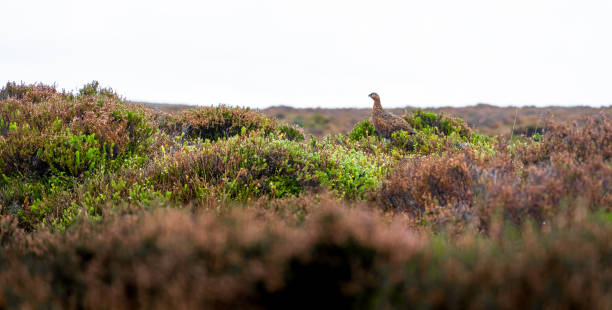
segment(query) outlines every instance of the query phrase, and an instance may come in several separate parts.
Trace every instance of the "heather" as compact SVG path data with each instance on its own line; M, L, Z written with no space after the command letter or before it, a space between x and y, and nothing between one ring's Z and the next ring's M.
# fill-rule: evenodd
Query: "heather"
M414 110L402 115L417 133L395 132L389 140L380 138L367 118L355 119L352 131L321 136L306 135L299 125L246 108L221 105L166 112L131 103L94 81L75 92L58 91L52 86L8 83L0 92L0 308L274 308L332 306L347 308L609 308L612 304L611 232L612 196L612 123L605 113L569 121L542 118L532 132L517 129L511 137L487 135L453 114ZM301 123L322 126L330 122L304 117Z
M0 303L3 307L102 308L281 308L295 307L388 308L420 307L425 308L582 308L605 309L612 305L611 284L612 233L609 216L577 219L571 222L551 224L547 230L539 230L532 224L516 229L499 223L491 239L468 233L454 238L409 230L405 219L397 218L391 222L378 213L356 207L349 208L334 201L319 201L317 206L299 226L261 210L243 210L221 215L209 212L191 214L170 209L137 215L116 216L98 224L84 223L62 234L39 232L30 235L18 229L10 217L3 218L0 275Z

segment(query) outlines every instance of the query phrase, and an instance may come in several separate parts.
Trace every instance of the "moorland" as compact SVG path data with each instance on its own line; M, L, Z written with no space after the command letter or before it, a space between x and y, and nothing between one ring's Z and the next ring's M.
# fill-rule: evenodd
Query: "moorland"
M83 308L106 309L151 308L356 308L489 309L493 308L612 309L612 127L610 108L501 108L485 104L466 108L394 109L417 131L413 136L401 130L384 140L377 136L366 109L329 110L276 107L260 111L228 106L190 107L132 103L94 81L75 92L65 92L48 85L7 83L0 91L0 308Z

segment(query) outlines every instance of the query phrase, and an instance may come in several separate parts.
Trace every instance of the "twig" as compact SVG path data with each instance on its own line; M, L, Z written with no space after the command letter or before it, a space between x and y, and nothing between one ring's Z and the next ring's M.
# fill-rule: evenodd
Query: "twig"
M515 112L515 116L514 121L512 128L510 139L511 140L513 136L513 133L515 128L518 112L519 108L518 106Z

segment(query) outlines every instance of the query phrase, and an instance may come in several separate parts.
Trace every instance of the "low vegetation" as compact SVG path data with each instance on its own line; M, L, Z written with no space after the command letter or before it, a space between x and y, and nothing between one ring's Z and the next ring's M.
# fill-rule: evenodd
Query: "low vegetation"
M369 120L361 119L347 135L306 136L301 128L244 108L216 106L167 113L130 103L94 82L74 93L60 92L51 86L8 83L0 92L0 308L287 308L291 307L394 308L580 308L606 309L612 307L612 125L606 113L575 122L542 122L541 130L530 135L517 135L511 138L482 134L454 116L416 110L403 115L417 133L395 132L389 140L379 138Z

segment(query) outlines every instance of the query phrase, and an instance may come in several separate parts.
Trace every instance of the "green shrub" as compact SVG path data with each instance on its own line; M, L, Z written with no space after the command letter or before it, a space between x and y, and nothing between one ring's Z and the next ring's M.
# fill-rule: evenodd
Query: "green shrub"
M420 110L415 110L409 115L405 115L404 118L415 130L419 131L429 129L433 129L433 133L444 135L450 135L455 133L462 138L470 137L473 133L471 129L466 125L462 119L449 117L444 115L431 112L427 112Z
M149 151L152 143L151 139L156 129L146 111L142 107L125 103L109 90L101 89L95 83L85 87L78 98L66 93L58 93L51 87L33 85L19 87L26 89L25 94L33 93L44 93L46 100L39 102L31 102L27 96L12 96L4 101L0 107L0 117L7 130L0 128L3 137L0 142L4 147L0 151L0 170L9 175L19 174L31 177L39 177L47 174L52 164L61 171L66 171L77 175L88 169L92 162L100 163L100 153L105 153L112 158L121 157L129 157L135 154L142 154ZM87 145L87 149L81 149L83 142ZM66 157L55 160L54 155ZM15 90L5 92L13 94ZM87 167L81 167L86 161Z
M357 123L349 134L349 138L353 141L357 141L364 151L377 153L382 151L396 158L400 158L410 155L418 155L439 154L445 152L456 152L465 149L473 149L485 156L491 155L494 151L495 139L474 133L462 120L419 110L415 110L412 114L404 117L414 128L417 133L411 134L401 130L393 133L388 144L365 139L374 135L375 130L369 119Z
M456 131L452 131L448 134L441 133L434 127L425 126L421 129L416 131L416 134L409 134L404 131L397 131L392 134L390 146L396 148L401 152L406 152L410 154L419 154L423 155L434 154L439 154L443 152L455 152L468 149L478 152L484 156L488 156L494 153L495 139L473 133L468 136L462 136Z
M278 129L279 133L283 134L284 138L294 141L300 141L304 140L304 135L302 131L294 126L285 125L281 125Z
M340 147L329 140L318 142L314 140L301 142L282 139L274 135L264 136L254 134L249 136L237 136L227 139L181 147L172 154L156 158L144 175L137 175L134 183L149 185L154 192L169 193L172 200L183 202L208 200L211 196L226 200L234 200L243 201L251 198L265 196L278 198L295 195L304 191L317 190L322 186L328 188L340 197L351 199L364 199L368 191L380 185L386 172L386 164L381 160L354 149Z
M123 101L109 89L99 89L98 82L84 86L77 97L68 93L57 93L53 87L41 85L19 85L9 84L0 92L4 95L0 105L0 173L10 180L5 187L0 187L0 206L15 206L10 209L18 210L22 226L31 229L48 216L56 216L71 204L66 192L76 184L101 169L107 171L138 163L142 164L146 156L153 153L157 130L151 119L149 111L140 106L129 104Z
M315 172L316 177L323 185L327 186L341 198L352 199L365 199L367 194L372 190L380 186L382 182L382 178L386 176L387 168L385 161L381 161L358 150L340 147L334 147L330 146L324 153L328 162L323 168Z
M429 154L443 151L451 145L446 144L445 138L432 132L431 128L427 128L418 132L415 134L410 134L403 130L392 133L391 140L391 144L399 149L410 153Z
M375 129L372 124L369 120L366 120L359 122L355 125L353 129L349 134L349 138L355 141L358 141L365 137L371 136L375 134Z
M82 96L92 96L100 94L99 83L98 81L92 81L92 82L83 86L79 91L79 95Z
M318 182L314 180L307 164L317 167L318 163L308 162L308 155L300 143L288 140L281 140L273 136L265 137L254 135L250 136L238 136L214 142L207 141L192 145L180 145L170 154L163 150L163 155L152 159L148 168L144 171L138 167L131 168L127 167L113 175L99 177L88 182L87 188L81 189L93 197L106 197L100 200L90 199L84 207L98 209L105 203L138 205L143 206L154 200L170 200L175 203L194 202L205 202L216 197L225 201L243 201L254 197L267 196L277 198L299 194L306 189L316 186ZM140 192L146 196L134 195L134 191Z
M87 135L81 134L74 135L70 133L69 129L66 129L65 134L55 136L44 149L40 149L37 155L45 162L46 162L55 174L63 172L73 176L78 176L82 173L87 172L93 172L94 168L106 160L107 148L110 154L111 147L101 146L94 134Z

